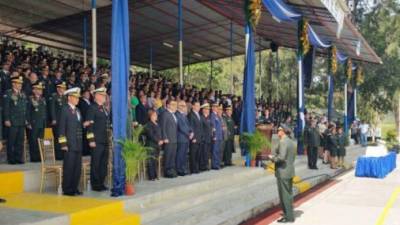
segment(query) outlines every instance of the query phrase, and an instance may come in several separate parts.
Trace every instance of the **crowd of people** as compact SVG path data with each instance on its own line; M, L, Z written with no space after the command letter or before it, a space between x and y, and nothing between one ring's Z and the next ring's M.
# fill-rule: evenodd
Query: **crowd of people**
M37 140L44 137L45 128L51 128L55 142L55 159L64 161L63 194L72 195L80 194L76 187L80 172L79 160L84 155L91 155L91 181L92 189L100 191L108 189L104 185L104 180L108 156L106 149L109 133L111 108L110 99L111 90L111 75L109 67L98 67L95 74L89 66L84 66L82 61L54 54L41 47L35 50L10 41L3 41L0 45L0 93L3 97L1 101L1 117L0 136L5 140L7 151L7 160L9 164L24 164L24 138L28 139L30 162L40 162L39 146ZM234 135L239 133L242 97L189 85L182 86L159 76L151 77L146 73L131 73L129 81L130 108L129 113L133 125L139 124L145 127L145 144L156 149L152 153L155 157L162 152L164 161L164 177L183 176L190 173L196 173L211 169L218 169L232 164L232 154L235 150L234 145ZM290 104L279 102L264 102L258 101L255 112L258 123L271 123L276 125L290 118ZM160 176L155 169L156 161L148 160L148 178L154 180Z
M336 169L339 167L344 167L344 158L346 154L346 146L349 144L347 135L345 134L342 126L338 123L333 122L329 122L325 116L318 117L311 115L306 115L306 126L304 130L304 141L307 152L308 162L308 167L311 169L318 169L317 164L318 158L321 158L323 164L330 164L332 169Z

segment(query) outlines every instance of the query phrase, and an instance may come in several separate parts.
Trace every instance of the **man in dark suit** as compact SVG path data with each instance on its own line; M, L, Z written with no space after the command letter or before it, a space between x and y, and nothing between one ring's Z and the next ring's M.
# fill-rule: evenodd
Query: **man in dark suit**
M209 170L209 161L211 152L213 135L213 127L211 122L210 111L210 107L208 103L201 105L202 114L201 118L202 128L202 142L199 155L199 163L200 171L204 171Z
M136 120L139 124L144 125L148 122L148 112L147 103L147 99L145 95L142 95L140 98L140 103L136 106L135 111L136 109Z
M88 89L81 89L82 91L82 96L79 101L78 106L82 116L82 121L87 121L86 116L87 116L87 112L91 104L92 104L90 99L91 97L90 90ZM83 134L83 155L90 155L90 149L89 144L86 137L87 133L87 129L84 129Z
M93 91L94 95L94 103L90 105L89 109L88 109L85 121L84 126L87 130L87 134L86 137L89 143L91 150L91 176L90 174L92 190L97 191L104 191L108 189L104 184L105 178L107 174L108 154L107 143L108 139L107 130L109 126L109 114L105 108L104 105L107 96L107 92L106 88L100 88Z
M176 171L176 165L175 160L176 162L177 140L177 119L175 114L177 107L177 102L174 100L167 100L167 109L162 114L160 123L162 134L163 143L165 143L164 148L164 171L165 177L169 178L173 178L177 176Z
M177 172L179 176L184 176L188 174L187 161L187 157L189 150L189 144L192 139L194 135L187 118L187 107L185 102L181 100L181 101L178 102L178 110L175 114L177 119L177 125L178 129L177 138L177 151L176 166Z
M63 170L63 176L62 187L64 195L73 196L82 194L78 189L79 182L81 174L82 158L82 117L77 106L80 96L80 88L72 88L64 92L67 97L68 104L62 108L61 113L59 119L59 124L58 128L59 134L59 142L64 153Z
M190 126L192 129L194 134L193 138L190 143L190 152L189 156L190 160L189 161L191 173L199 173L199 162L200 150L203 132L201 116L200 115L200 102L198 101L194 101L192 105L192 111L189 113L188 118Z

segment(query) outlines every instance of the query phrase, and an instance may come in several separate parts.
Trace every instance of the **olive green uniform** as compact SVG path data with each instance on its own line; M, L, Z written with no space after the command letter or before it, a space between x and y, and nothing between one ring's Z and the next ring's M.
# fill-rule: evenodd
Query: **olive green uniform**
M62 108L67 105L67 100L65 96L64 95L60 95L56 93L53 93L49 99L50 111L50 117L51 121L56 121L56 122L55 126L51 127L53 128L53 132L55 143L55 149L56 159L58 160L62 160L63 158L63 151L61 150L61 146L58 141L59 139L59 131L58 133L59 127L59 121L61 113Z
M7 159L10 164L23 163L24 132L26 126L27 102L27 98L23 92L17 93L12 90L6 90L4 97L3 95L4 101L3 103L4 111L3 117L4 121L8 121L12 124L7 130L8 137L7 140Z
M30 157L31 162L40 162L40 155L38 143L37 139L39 138L43 139L44 135L44 130L46 126L47 115L46 111L47 107L46 102L44 98L37 99L33 97L30 97L28 103L28 111L27 118L28 124L30 129L27 130L27 135L29 143Z
M278 146L274 150L273 155L271 159L275 164L275 174L277 181L280 203L284 213L284 217L288 220L294 220L293 205L293 193L292 189L293 183L293 177L295 176L295 172L294 163L296 155L296 146L293 140L291 140L288 136L284 136L279 142Z
M232 153L235 152L234 146L234 142L235 128L234 122L232 118L225 115L224 118L225 122L226 120L227 130L227 139L225 142L224 151L224 155L223 159L224 163L225 166L229 166L232 165Z

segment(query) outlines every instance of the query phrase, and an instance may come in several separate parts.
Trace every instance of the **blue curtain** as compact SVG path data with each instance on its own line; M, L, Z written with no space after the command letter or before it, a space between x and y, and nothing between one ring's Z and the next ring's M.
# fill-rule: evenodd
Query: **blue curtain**
M111 51L112 69L112 112L114 145L113 168L113 181L112 196L120 196L124 194L125 184L125 164L121 154L121 146L115 142L119 140L124 140L127 136L127 126L128 104L128 82L130 61L129 30L129 19L128 0L112 0L112 47Z
M273 0L275 1L267 0L263 0L264 5L268 10L271 14L273 18L279 22L284 21L297 21L301 18L301 14L297 13L281 0Z
M310 49L308 53L304 56L303 61L303 65L304 83L304 87L308 89L311 87L312 80L313 74L313 66L315 55L316 48L312 46L310 46Z
M255 99L255 57L254 40L253 31L248 24L246 27L246 35L248 35L248 43L246 43L246 60L244 72L243 91L243 102L242 107L240 133L253 133L255 130L255 114L256 110ZM248 165L250 160L248 154L246 154L246 165Z
M309 38L310 44L314 46L314 47L321 48L327 48L331 47L331 44L321 39L310 25L308 25L308 33L307 31Z
M354 104L354 97L355 99L354 91L351 93L348 92L348 101L347 105L348 103L347 112L347 123L348 125L352 124L355 119Z

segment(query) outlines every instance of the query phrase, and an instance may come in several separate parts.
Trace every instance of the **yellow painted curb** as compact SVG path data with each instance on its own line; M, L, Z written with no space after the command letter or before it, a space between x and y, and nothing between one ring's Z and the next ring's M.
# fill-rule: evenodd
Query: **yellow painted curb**
M23 192L24 186L24 173L21 171L4 171L0 172L0 196L4 196L10 194L19 193Z

